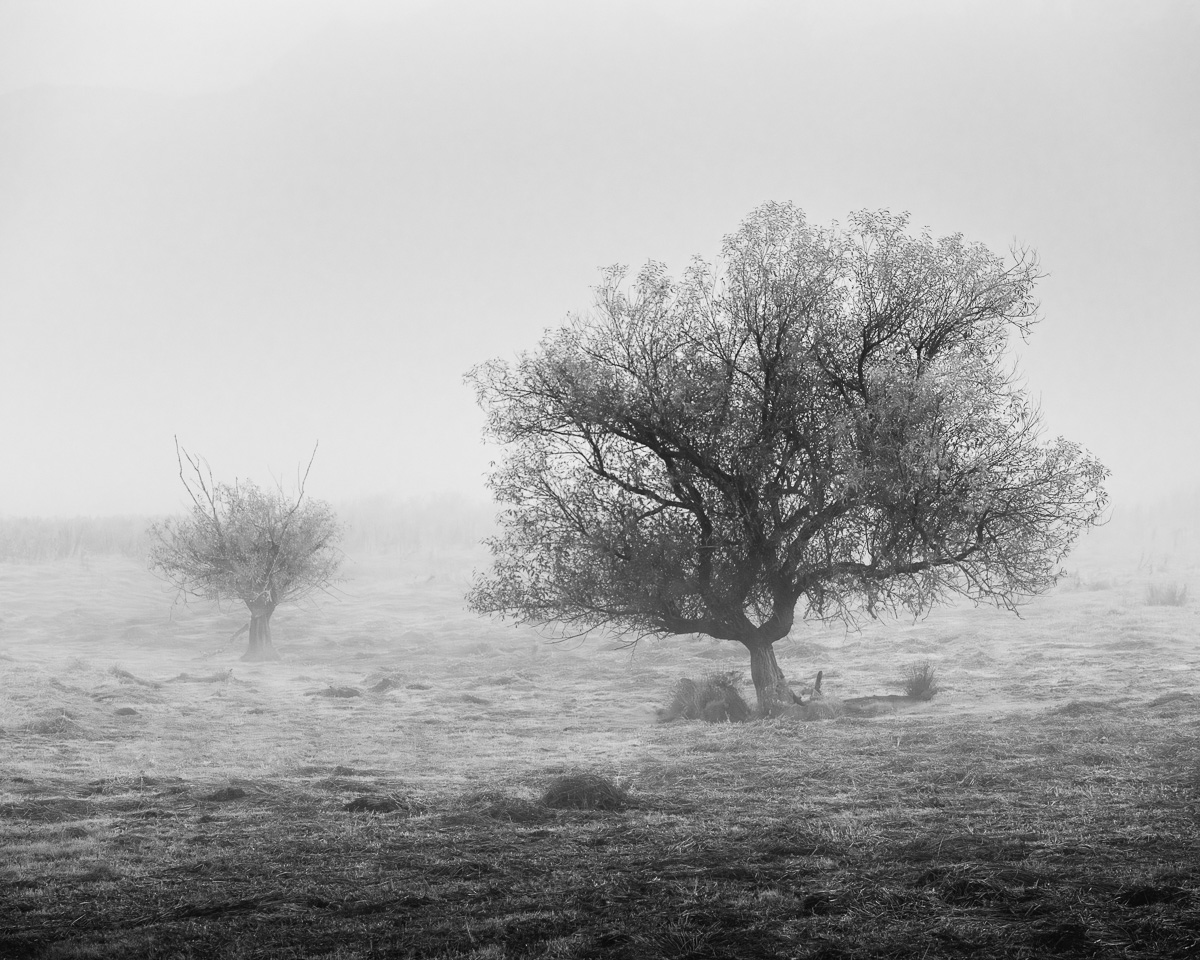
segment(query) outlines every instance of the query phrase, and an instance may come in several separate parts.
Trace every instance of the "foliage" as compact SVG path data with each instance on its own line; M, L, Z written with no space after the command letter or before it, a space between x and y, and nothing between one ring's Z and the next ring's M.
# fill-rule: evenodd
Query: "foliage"
M334 551L338 526L331 510L324 502L294 503L281 494L264 491L249 481L214 485L210 502L196 505L189 516L166 519L152 525L151 565L186 594L212 600L269 601L276 604L300 599L315 587L332 581L340 556Z
M1172 583L1165 585L1150 584L1147 588L1146 595L1146 604L1154 606L1184 606L1187 598L1187 585L1180 586Z
M1010 333L1027 334L1036 318L1037 257L1017 249L1010 264L958 236L908 236L906 216L865 212L852 215L846 227L816 228L790 204L759 207L724 244L721 269L696 260L678 282L652 262L627 287L623 268L606 271L591 314L573 317L513 364L492 360L467 374L488 417L486 435L505 449L488 482L503 509L500 534L490 540L494 569L477 578L469 599L474 609L579 633L607 625L639 636L701 633L746 644L761 706L789 699L770 647L801 617L851 619L861 610L922 612L953 594L1010 607L1049 588L1076 536L1103 516L1105 468L1074 442L1043 441L1040 417L1005 358Z
M264 491L250 481L215 482L205 462L178 449L181 479L194 505L190 514L155 523L151 529L150 566L186 595L217 601L237 600L245 603L251 612L250 649L248 657L271 656L265 648L270 648L269 618L278 604L296 601L333 584L342 556L337 547L341 529L331 507L321 500L305 500L306 470L293 497L282 490ZM193 477L186 477L183 463L186 457Z

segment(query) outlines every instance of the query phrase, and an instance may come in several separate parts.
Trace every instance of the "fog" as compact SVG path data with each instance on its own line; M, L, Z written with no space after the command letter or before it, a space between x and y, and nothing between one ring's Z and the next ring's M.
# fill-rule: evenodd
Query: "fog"
M309 491L337 503L434 495L481 501L490 452L480 442L481 415L461 377L473 364L533 347L542 331L587 306L600 266L659 259L678 273L693 253L713 258L721 240L758 202L790 199L823 224L866 206L910 211L914 226L961 233L1003 252L1015 240L1037 249L1047 275L1039 287L1045 319L1017 352L1031 393L1041 401L1048 429L1089 447L1110 467L1117 515L1198 487L1200 460L1189 438L1199 413L1193 370L1200 338L1191 278L1200 254L1198 15L1190 4L1017 3L991 9L950 3L529 4L260 3L7 3L0 7L0 516L159 514L182 506L173 438L209 460L217 476L290 481L320 441Z

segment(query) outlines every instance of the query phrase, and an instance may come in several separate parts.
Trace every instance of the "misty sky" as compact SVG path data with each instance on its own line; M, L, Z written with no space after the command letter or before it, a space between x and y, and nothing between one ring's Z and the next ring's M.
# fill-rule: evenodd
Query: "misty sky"
M290 480L320 440L309 492L333 500L382 492L483 494L482 416L461 377L472 364L532 347L544 329L588 305L600 266L663 259L677 274L696 252L712 259L725 235L759 202L790 199L822 225L863 207L910 211L914 225L979 240L1002 253L1015 239L1038 250L1046 276L1039 288L1045 318L1019 356L1050 433L1080 441L1110 466L1117 507L1200 484L1200 323L1195 292L1200 236L1200 6L1189 2L887 2L389 3L348 0L0 0L0 515L148 514L182 508L172 436L209 460L218 477Z

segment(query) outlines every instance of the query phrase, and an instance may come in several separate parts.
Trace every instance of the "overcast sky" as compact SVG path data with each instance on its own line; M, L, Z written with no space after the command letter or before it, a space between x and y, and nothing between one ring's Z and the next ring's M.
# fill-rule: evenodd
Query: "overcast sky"
M290 478L320 440L309 491L332 501L372 493L456 492L483 498L482 416L461 376L474 363L526 349L570 311L587 309L600 266L660 259L678 273L692 254L715 255L722 237L763 200L792 200L823 224L865 207L910 211L914 225L963 234L1003 252L1015 239L1036 249L1048 274L1039 287L1045 317L1019 359L1051 433L1080 441L1111 467L1117 506L1200 484L1200 323L1195 292L1200 232L1200 4L1180 2L887 2L389 3L348 0L0 0L0 515L161 513L182 507L172 436L208 459L219 477Z

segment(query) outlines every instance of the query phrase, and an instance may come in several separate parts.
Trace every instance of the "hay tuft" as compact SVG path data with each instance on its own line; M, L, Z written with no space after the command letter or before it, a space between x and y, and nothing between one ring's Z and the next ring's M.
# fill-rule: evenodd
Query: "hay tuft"
M599 775L586 773L559 777L551 783L542 796L542 803L548 807L560 809L601 810L616 811L624 809L628 806L628 796L626 791L608 779Z
M84 726L67 709L61 709L29 722L23 725L22 729L26 732L34 734L55 735L70 737L79 737L84 735L86 731Z
M811 721L835 719L845 715L847 711L843 702L835 697L822 695L797 706L800 718L807 721Z
M247 793L244 789L237 787L226 787L216 791L211 794L201 797L202 800L213 802L227 802L242 799L246 797Z
M494 821L522 824L542 823L553 819L554 815L541 804L524 798L512 796L496 790L485 790L466 794L461 801L461 805L465 810Z
M146 687L155 688L161 685L158 682L142 680L130 672L114 664L109 670L109 674L117 678L120 683L130 683Z
M1187 586L1172 583L1164 585L1151 584L1147 587L1146 596L1146 604L1153 606L1185 606L1187 599Z
M685 678L676 683L669 706L658 711L660 722L671 722L678 719L699 720L710 723L745 722L751 718L751 710L737 688L742 676L737 671L704 675L699 681Z
M925 701L931 700L939 691L939 687L936 677L936 671L928 660L909 665L903 680L903 687L905 695L913 699Z
M1182 707L1197 704L1200 698L1194 694L1182 692L1174 692L1159 697L1149 702L1146 707L1153 708L1157 708L1171 704L1177 704Z
M197 683L220 682L229 682L232 678L233 671L231 667L224 670L220 670L210 674L202 675L191 675L184 672L166 682L190 682Z
M384 796L368 796L364 795L355 798L345 805L343 809L348 812L355 813L368 813L383 814L397 812L410 815L420 812L422 808L420 804L410 799L390 795Z
M1112 712L1114 708L1111 704L1099 701L1080 700L1069 702L1062 706L1049 711L1050 714L1071 717L1077 717Z
M328 698L351 698L361 696L361 692L357 689L353 687L343 686L334 686L332 685L321 691L309 691L305 696L316 696Z

